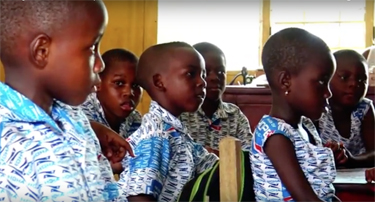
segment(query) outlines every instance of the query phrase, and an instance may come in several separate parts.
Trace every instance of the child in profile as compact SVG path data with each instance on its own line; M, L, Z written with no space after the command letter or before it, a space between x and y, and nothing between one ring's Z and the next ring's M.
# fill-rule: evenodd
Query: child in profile
M252 135L249 122L247 118L235 104L224 102L223 103L222 96L225 90L226 82L226 59L222 50L213 44L204 42L193 45L193 47L202 55L205 61L206 71L207 76L206 76L205 80L207 84L205 100L200 108L196 112L190 113L183 113L179 118L187 127L192 138L198 143L206 147L206 149L219 155L219 143L221 139L227 136L232 136L239 139L242 143L243 147L249 145Z
M297 28L287 28L271 36L263 48L262 61L267 79L272 92L272 106L270 114L263 116L255 130L250 150L250 158L254 181L254 189L257 201L331 201L335 198L333 184L336 174L334 154L338 157L338 162L342 163L346 161L345 150L332 145L332 149L324 147L312 120L318 120L328 105L328 99L331 95L329 88L329 82L335 71L335 63L332 53L324 41L316 36L304 30Z

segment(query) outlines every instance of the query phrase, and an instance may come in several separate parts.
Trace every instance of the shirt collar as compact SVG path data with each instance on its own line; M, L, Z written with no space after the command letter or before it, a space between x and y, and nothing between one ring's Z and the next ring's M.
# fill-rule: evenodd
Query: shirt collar
M228 114L234 114L236 110L236 109L232 107L231 108L229 104L224 102L220 102L220 103L217 110L216 111L213 115L214 118L219 119L224 119L228 118ZM199 114L203 116L206 116L202 108L199 108L198 111Z
M10 110L14 115L8 114L7 119L18 122L29 122L33 123L42 122L46 122L57 129L61 130L53 119L57 120L61 118L65 118L69 117L66 111L68 108L71 109L71 107L61 103L54 101L52 108L52 118L42 109L25 96L13 89L9 86L1 82L0 83L0 105Z
M150 105L150 109L149 113L155 114L160 117L162 118L163 122L164 122L170 125L177 130L184 133L184 134L188 134L187 132L187 128L183 125L182 124L180 120L170 113L156 102L155 101L151 101Z

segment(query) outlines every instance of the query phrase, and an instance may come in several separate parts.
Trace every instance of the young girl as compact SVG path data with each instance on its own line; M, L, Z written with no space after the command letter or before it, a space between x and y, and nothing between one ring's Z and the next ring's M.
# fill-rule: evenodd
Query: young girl
M207 84L206 95L204 102L198 111L193 113L183 113L179 118L188 128L191 136L196 142L206 147L206 149L218 155L219 145L219 141L224 137L229 135L237 138L241 140L243 146L249 145L252 136L249 122L247 118L236 105L222 101L222 95L225 91L226 79L226 61L225 56L221 49L214 45L206 42L202 42L194 45L193 47L203 56L206 66L206 76L205 80Z
M273 35L265 44L262 55L262 60L267 79L272 92L272 106L270 114L263 116L256 128L250 150L250 157L254 180L254 189L257 201L332 201L334 197L334 189L332 184L336 175L334 156L332 150L340 157L339 161L346 161L344 151L336 146L332 149L324 147L314 125L310 119L315 120L319 119L327 104L327 100L330 96L328 85L335 70L335 64L332 54L323 40L302 29L294 28L287 28Z
M334 53L337 64L337 69L330 83L330 88L332 92L332 97L328 100L331 110L323 114L318 123L321 138L324 143L332 140L336 142L342 142L346 149L354 156L353 160L349 160L347 166L355 167L368 166L373 167L374 163L374 132L374 107L372 101L364 97L366 94L368 86L368 75L367 64L365 58L354 50L341 50Z

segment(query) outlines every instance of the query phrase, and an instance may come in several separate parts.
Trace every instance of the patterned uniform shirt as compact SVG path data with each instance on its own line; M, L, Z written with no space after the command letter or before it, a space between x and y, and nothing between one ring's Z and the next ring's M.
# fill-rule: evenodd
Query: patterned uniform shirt
M145 114L140 128L128 138L128 141L133 148L134 153L136 157L132 158L128 156L124 157L123 164L124 170L120 177L118 183L125 196L145 194L153 196L160 202L173 202L177 200L182 190L183 186L197 174L201 173L210 168L214 165L218 158L215 154L208 153L202 146L194 142L192 138L188 135L187 130L179 120L155 102L151 101L149 113Z
M196 113L183 113L179 118L183 124L187 126L189 133L194 140L198 143L204 146L208 146L213 149L218 150L219 148L219 143L221 139L227 136L232 136L241 140L243 148L249 145L252 137L251 130L249 122L247 118L235 104L222 102L219 106L217 110L213 115L212 119L208 118L205 114L201 108Z
M104 110L103 109L101 105L99 100L97 98L96 93L91 93L88 97L86 101L81 105L81 107L83 111L89 119L90 120L95 121L104 125L110 128L110 126L105 118ZM120 126L120 130L119 133L122 137L126 138L129 136L138 129L141 124L142 118L141 114L136 110L129 114L129 115Z
M6 85L0 82L0 197L0 201L109 201L118 197L118 191L109 162L102 154L98 140L91 128L88 120L81 111L58 102L54 102L51 117L30 100Z
M319 121L319 127L320 135L322 139L323 143L325 143L328 141L343 142L344 146L350 151L352 155L359 155L365 153L366 151L362 137L361 132L361 128L362 122L369 109L373 105L372 100L365 98L358 103L357 108L352 112L351 117L351 130L349 138L342 137L339 133L335 126L333 118L331 112L323 113Z
M250 158L254 181L254 190L257 201L294 201L287 189L283 184L270 160L264 152L263 148L268 138L274 134L280 134L285 136L293 143L298 161L304 173L312 188L320 199L324 201L332 201L334 194L334 189L332 184L336 176L336 172L333 154L330 148L324 148L314 125L310 119L304 118L303 125L310 133L314 138L316 145L311 144L311 143L303 138L298 129L296 129L282 120L266 115L260 120L260 121L256 128L250 150Z

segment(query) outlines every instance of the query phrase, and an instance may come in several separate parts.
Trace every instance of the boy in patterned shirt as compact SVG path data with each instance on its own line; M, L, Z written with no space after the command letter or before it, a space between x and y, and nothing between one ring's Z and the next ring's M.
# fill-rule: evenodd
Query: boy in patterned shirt
M137 130L141 123L141 114L135 109L139 103L142 93L141 87L135 83L135 72L138 59L132 52L124 49L111 49L103 54L102 58L106 68L99 74L101 82L97 87L97 92L90 94L85 102L81 105L82 109L90 121L94 121L102 124L110 128L125 138L131 135L135 131Z
M249 122L247 118L235 104L222 102L222 95L225 91L226 79L226 59L224 54L221 49L214 45L206 42L202 42L194 45L193 47L203 56L206 66L206 72L207 76L205 80L207 84L206 93L206 97L201 107L196 112L190 113L183 113L179 118L188 128L189 133L196 142L206 147L210 151L212 151L218 155L219 143L221 139L227 136L232 136L241 140L243 147L249 145L252 136Z
M91 93L81 107L83 111L89 119L95 132L98 133L95 126L99 123L111 129L122 136L124 138L126 138L139 128L142 120L141 114L135 109L139 103L142 92L141 87L135 83L135 72L138 59L132 52L124 49L112 49L105 52L102 56L102 58L106 68L101 72L99 74L101 82L97 87L97 92ZM110 165L112 166L113 173L120 174L123 169L120 161L118 163Z
M98 48L101 37L106 27L108 19L106 8L102 1L70 1L66 0L60 1L45 0L41 1L1 1L1 20L0 57L6 73L5 84L0 83L0 201L107 201L117 198L118 192L108 161L102 154L98 140L91 128L89 122L82 111L67 105L77 106L81 104L99 81L96 75L103 67Z
M208 153L205 148L195 142L190 136L187 129L177 117L184 112L195 112L204 101L206 84L204 80L205 70L203 58L192 46L182 42L173 42L149 47L141 56L136 73L137 82L146 90L153 100L148 113L144 115L140 128L127 139L133 147L135 158L125 157L123 161L124 172L120 176L119 186L129 201L176 201L184 185L195 176L212 167L218 160L216 154Z

